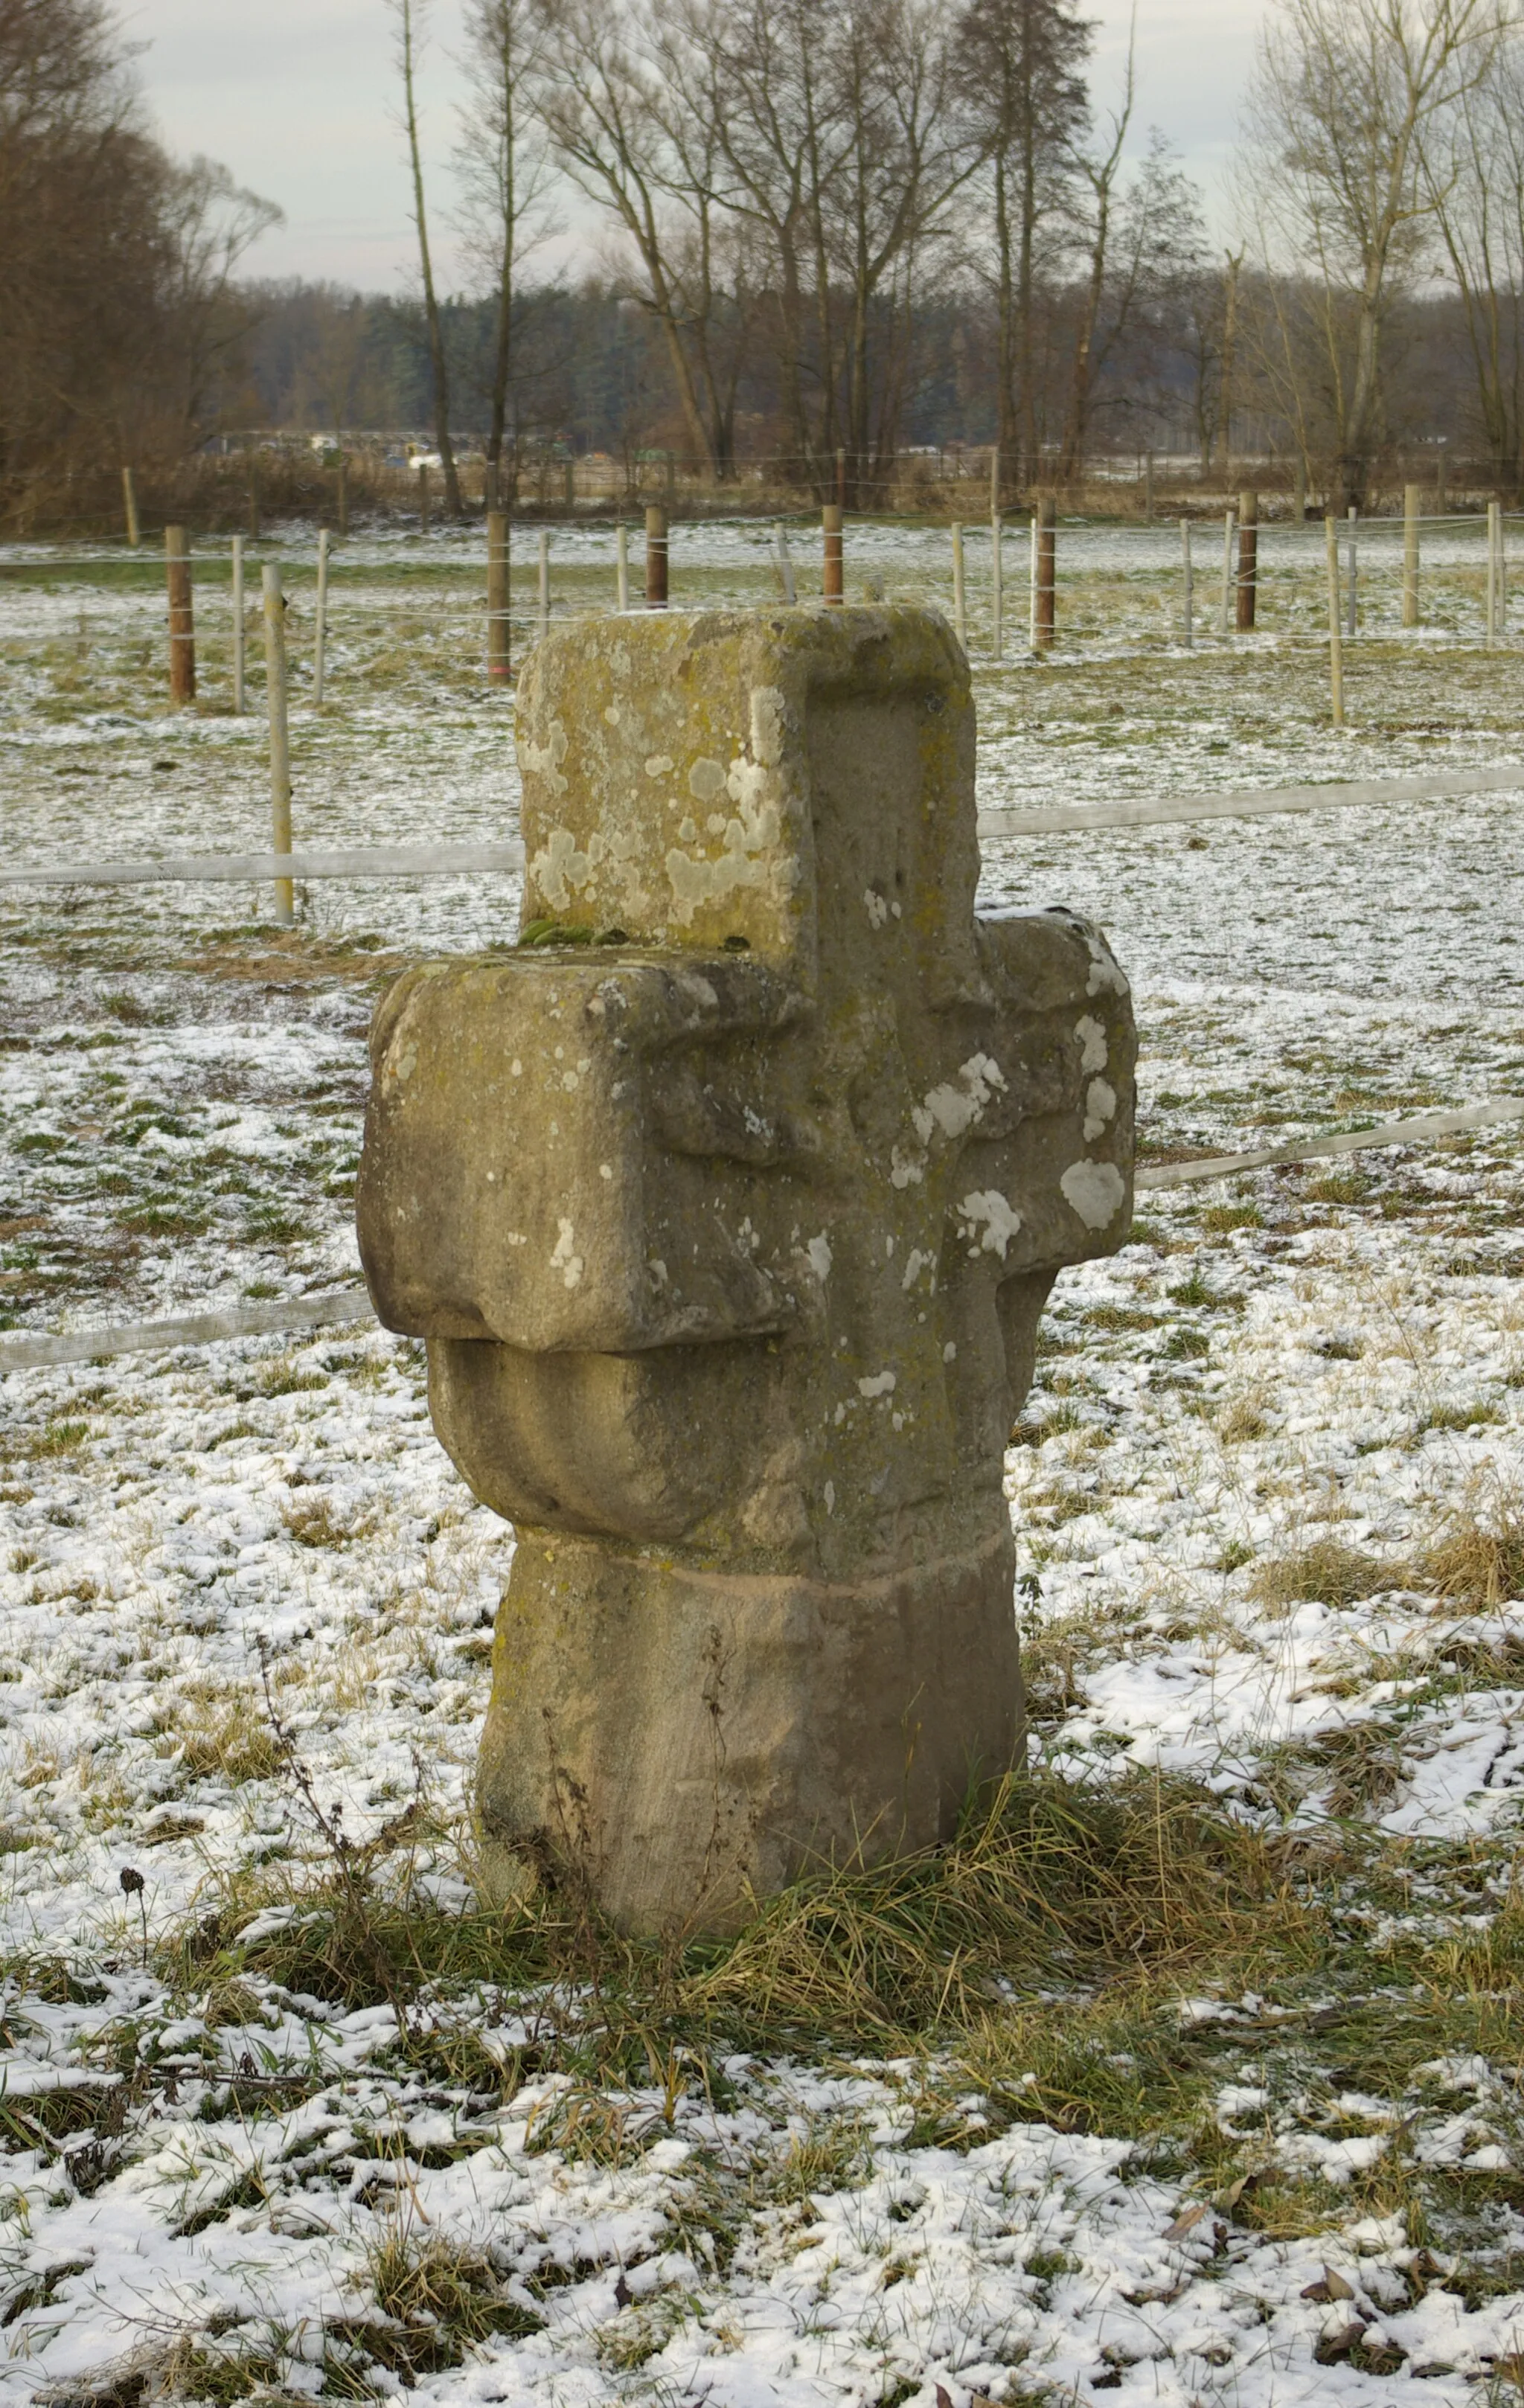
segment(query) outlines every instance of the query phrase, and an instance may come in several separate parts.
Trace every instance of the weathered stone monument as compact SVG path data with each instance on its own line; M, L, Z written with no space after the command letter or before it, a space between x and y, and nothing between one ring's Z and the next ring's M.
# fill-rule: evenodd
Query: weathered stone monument
M358 1208L363 1260L381 1321L426 1340L436 1430L476 1496L514 1523L518 1543L498 1621L478 1799L489 1870L504 1892L575 1880L630 1928L718 1928L814 1861L879 1856L948 1835L970 1785L1010 1767L1023 1720L1003 1451L1030 1379L1037 1321L1058 1268L1119 1245L1129 1223L1134 1042L1128 986L1100 934L1066 911L977 920L973 711L965 658L940 619L905 609L610 618L551 636L525 667L518 720L527 865L520 951L423 966L401 979L380 1010Z

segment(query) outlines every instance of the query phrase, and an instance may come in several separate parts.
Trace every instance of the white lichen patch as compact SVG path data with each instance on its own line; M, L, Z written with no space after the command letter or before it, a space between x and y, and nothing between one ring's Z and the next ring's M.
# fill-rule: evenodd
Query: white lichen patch
M877 1374L858 1379L857 1385L859 1394L865 1400L873 1400L892 1394L897 1387L897 1374L891 1369L885 1369Z
M750 699L750 750L753 761L765 767L774 767L781 763L788 735L790 716L785 698L780 689L772 686L753 688Z
M559 912L570 908L573 890L586 884L594 867L590 853L582 850L572 830L558 826L551 831L543 847L536 853L529 864L529 880L553 910Z
M1114 1089L1106 1080L1098 1078L1091 1081L1087 1090L1083 1135L1085 1142L1093 1142L1101 1136L1115 1115L1117 1100Z
M1114 1165L1085 1159L1071 1166L1060 1177L1059 1187L1069 1204L1087 1228L1098 1231L1112 1224L1125 1200L1126 1185L1121 1173Z
M680 925L688 925L699 909L725 901L738 892L771 893L779 901L798 884L798 864L791 855L779 853L780 819L776 806L743 807L740 814L726 822L719 856L710 857L683 849L697 841L698 830L690 819L680 826L681 844L667 851L665 865L672 896L673 917Z
M1102 1024L1090 1015L1083 1015L1075 1025L1075 1035L1082 1047L1081 1065L1082 1073L1088 1074L1103 1070L1107 1066L1109 1052L1107 1030Z
M1011 1240L1017 1235L1023 1224L1023 1217L999 1190L972 1191L959 1201L956 1210L965 1226L965 1234L974 1239L970 1254L985 1251L994 1252L1004 1261Z
M942 1082L927 1092L922 1107L913 1108L912 1120L923 1143L929 1143L936 1129L948 1140L961 1137L984 1111L993 1095L1006 1086L1004 1075L993 1058L980 1052L961 1065L956 1075L962 1085Z
M581 1283L585 1267L583 1256L575 1252L575 1238L573 1225L569 1218L558 1218L558 1237L550 1257L551 1268L560 1272L566 1288L572 1291Z
M710 756L700 756L692 763L687 775L688 790L698 802L709 802L726 791L727 776L725 765Z
M542 778L554 795L559 796L568 792L569 781L561 770L570 745L564 724L556 717L551 721L544 744L536 743L526 725L517 732L516 747L522 774L528 779Z

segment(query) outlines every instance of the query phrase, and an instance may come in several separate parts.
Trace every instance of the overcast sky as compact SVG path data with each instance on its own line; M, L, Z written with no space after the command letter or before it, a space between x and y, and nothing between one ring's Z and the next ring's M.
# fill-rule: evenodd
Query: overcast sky
M123 24L143 49L139 70L164 140L177 153L206 152L285 211L286 224L265 237L247 262L250 273L333 279L376 290L394 289L410 269L408 198L385 0L123 0ZM1138 140L1151 124L1163 128L1213 201L1232 136L1262 0L1138 0ZM438 0L420 87L442 282L451 282L446 171L460 81L450 54L458 41L459 0ZM1100 25L1093 89L1102 107L1115 90L1125 57L1129 0L1089 0Z

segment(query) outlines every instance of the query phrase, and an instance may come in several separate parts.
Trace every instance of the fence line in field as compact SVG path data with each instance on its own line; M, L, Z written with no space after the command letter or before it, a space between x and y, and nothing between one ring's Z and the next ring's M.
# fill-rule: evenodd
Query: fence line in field
M0 1338L0 1373L95 1361L135 1353L159 1353L250 1336L299 1331L374 1320L376 1316L367 1288L357 1283L335 1290L160 1321L72 1332ZM1458 1110L1242 1154L1139 1166L1133 1182L1139 1193L1155 1192L1363 1151L1432 1142L1473 1129L1524 1121L1524 1097L1499 1097Z
M1297 814L1319 810L1429 800L1524 788L1524 764L1511 767L1448 773L1443 777L1339 781L1266 789L1250 789L1162 799L1129 798L1099 804L995 808L979 812L978 824L982 836L1038 835L1091 829L1100 830L1264 815Z
M524 868L523 842L511 838L495 842L415 847L357 848L221 855L167 856L135 862L0 867L0 885L106 885L152 883L305 882L328 879L363 881L458 875ZM1337 782L1166 798L1136 798L1103 804L996 808L978 813L978 833L992 837L1042 836L1068 831L1100 830L1373 806L1524 789L1524 763L1500 768L1459 771L1442 777Z
M89 566L125 566L141 570L143 583L157 582L164 557L153 551L134 552L124 547L96 551L0 549L0 577L23 578L30 572ZM540 534L591 534L600 523L640 530L644 512L632 509L621 517L606 511L570 522L513 517L510 531L527 544ZM687 525L705 533L730 523L754 528L764 538L779 525L820 530L823 513L813 509L781 511L774 508L754 518L672 520L673 531ZM1176 518L1124 523L1059 514L1055 519L1059 533L1095 532L1119 538L1169 539ZM860 513L861 523L947 534L956 522L970 538L987 534L990 522L970 515L954 522L919 513L876 510ZM273 537L230 536L227 548L190 549L192 567L231 569L233 543L240 544L251 565L256 551L291 562L293 549ZM1293 540L1301 536L1312 550L1321 538L1323 522L1271 516L1261 518L1254 531ZM1491 512L1418 513L1418 524L1425 535L1462 527L1486 528ZM1359 535L1402 535L1407 523L1401 511L1358 518ZM431 564L410 553L361 562L364 572L388 580L398 568ZM1029 513L1007 504L999 514L1007 532L1018 533ZM1203 510L1189 514L1193 528L1220 528L1223 512ZM484 522L479 517L453 530L462 544L474 541ZM329 534L331 566L343 559L345 538ZM512 552L514 568L532 568L538 553ZM1524 509L1499 511L1504 524L1524 525ZM844 514L844 534L853 531L854 513ZM310 563L315 572L318 538L314 537ZM459 566L470 556L462 551Z
M136 1353L159 1353L188 1345L200 1345L248 1336L309 1329L375 1318L366 1287L357 1283L345 1288L163 1320L58 1334L0 1339L0 1370L52 1367Z
M1144 1164L1136 1170L1134 1183L1139 1191L1161 1191L1202 1181L1230 1177L1254 1170L1292 1165L1381 1147L1431 1142L1474 1128L1524 1120L1524 1098L1500 1097L1448 1112L1426 1115L1368 1130L1344 1132L1287 1147L1267 1148L1235 1155L1191 1159L1167 1164Z
M1401 626L1415 633L1419 626L1420 531L1475 526L1485 529L1483 636L1488 652L1507 637L1506 526L1509 516L1495 500L1482 512L1421 518L1419 487L1407 486L1402 519L1326 518L1328 646L1332 725L1344 727L1339 618L1346 609L1349 638L1360 630L1359 538L1363 533L1402 534ZM1259 496L1247 487L1223 514L1223 555L1216 632L1223 644L1256 630L1260 595L1301 580L1306 544L1299 539L1280 561L1262 552ZM284 597L279 563L263 564L272 798L276 848L281 850L290 783ZM485 594L473 597L467 616L482 614L484 680L489 689L506 685L511 671L511 530L507 514L496 509L486 516ZM960 645L970 650L965 534L989 534L987 660L998 667L1004 664L1002 539L1008 514L992 491L988 528L960 521L949 522L953 625ZM197 690L191 556L184 528L172 525L165 533L169 609L169 689L172 707L188 705ZM1031 509L1028 651L1036 660L1057 645L1058 523L1054 494L1043 494ZM324 704L329 631L329 532L317 535L309 695L314 710ZM827 609L845 603L843 512L839 499L821 509L820 602ZM645 608L669 607L669 511L659 504L645 509ZM235 712L245 708L242 538L234 537L226 560L234 617L232 684ZM1191 552L1192 520L1181 518L1181 614L1174 639L1188 652L1196 641ZM536 530L537 584L536 635L543 638L552 624L551 528ZM0 552L0 573L121 562L125 555L112 552L8 560ZM784 521L774 524L775 570L786 606L798 600ZM614 589L617 612L629 609L626 521L615 523ZM882 596L884 566L870 562L865 591ZM290 924L289 880L278 882L278 918ZM1309 532L1302 519L1278 531L1304 539ZM362 563L374 576L394 564ZM1281 628L1277 640L1298 642L1297 634Z
M328 879L361 880L439 876L524 868L525 852L519 839L494 842L413 847L341 849L221 855L188 855L89 865L46 865L0 869L0 883L42 885L300 882Z

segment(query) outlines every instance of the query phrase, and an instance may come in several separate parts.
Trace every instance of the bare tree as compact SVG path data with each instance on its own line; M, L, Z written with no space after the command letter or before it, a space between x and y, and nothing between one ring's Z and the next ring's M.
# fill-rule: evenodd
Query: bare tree
M1497 45L1487 74L1461 93L1455 107L1420 129L1423 185L1443 240L1459 297L1473 373L1481 433L1494 460L1517 487L1524 479L1524 47L1517 34Z
M1188 369L1189 421L1203 478L1224 450L1233 402L1240 345L1240 284L1244 256L1244 250L1225 251L1220 268L1199 260L1182 281L1179 295L1178 346Z
M164 215L172 241L171 305L180 327L179 352L186 424L194 425L205 417L208 395L229 354L249 325L248 304L234 284L235 271L250 248L265 233L284 221L280 207L237 185L225 166L198 155L186 165L171 169L165 182Z
M700 38L716 60L730 103L717 117L730 208L756 230L768 255L767 281L790 451L810 480L824 483L839 437L839 400L832 286L831 219L835 188L843 172L853 136L833 70L834 17L810 0L711 0Z
M467 251L493 294L496 315L489 398L488 462L495 472L501 461L512 384L515 309L522 266L536 250L561 228L551 208L552 170L538 104L539 82L547 68L544 17L530 0L467 0L464 64L472 93L463 109L455 164L461 193L459 219Z
M1225 253L1221 288L1221 335L1216 402L1215 452L1218 466L1226 476L1229 465L1232 414L1235 401L1235 378L1238 363L1241 282L1244 254L1242 245L1236 252L1229 248Z
M619 7L617 0L540 0L546 41L554 48L557 72L543 87L544 120L562 165L581 190L610 211L639 263L636 294L660 327L690 449L711 474L716 464L715 432L706 419L699 390L714 300L712 287L691 290L683 271L695 255L683 240L697 222L699 266L713 260L712 229L716 197L708 179L689 180L689 161L671 145L666 98L653 56L652 27ZM672 223L686 205L690 222L685 228ZM701 146L710 129L697 129Z
M833 71L846 139L841 167L828 194L832 251L843 292L843 416L850 457L866 469L882 465L894 450L905 346L890 331L903 329L916 277L943 243L951 205L977 172L985 152L983 135L961 102L955 21L946 0L866 0L840 11ZM875 375L870 346L876 318L885 357Z
M1073 297L1073 326L1059 468L1065 479L1080 476L1097 407L1120 365L1130 357L1134 365L1157 346L1164 314L1176 319L1199 259L1201 215L1197 189L1176 165L1163 135L1152 131L1145 158L1129 172L1124 156L1135 99L1134 56L1130 43L1120 102L1112 114L1105 148L1075 155L1084 204L1076 213L1075 245L1084 262ZM1145 394L1135 372L1129 400L1137 404Z
M449 365L433 271L427 222L417 97L417 80L421 46L426 28L427 0L389 0L395 31L395 60L402 88L403 122L408 146L415 227L419 249L420 269L432 382L436 440L445 481L445 507L452 516L460 517L462 509L458 474L451 437Z
M1053 280L1050 230L1070 221L1073 202L1074 157L1087 123L1088 99L1083 74L1094 30L1065 0L972 0L958 26L960 79L986 147L990 236L988 277L996 309L997 437L1002 461L1020 483L1034 475L1039 445L1040 391L1037 319Z
M1454 109L1486 75L1501 36L1504 0L1280 0L1262 37L1249 103L1251 211L1263 265L1272 277L1312 280L1280 304L1280 382L1297 390L1299 414L1308 417L1307 361L1316 357L1329 438L1336 456L1341 503L1363 501L1371 460L1383 430L1383 341L1394 298L1417 269L1432 228L1433 194L1421 171L1423 139L1436 119Z

